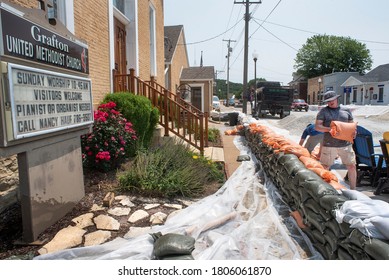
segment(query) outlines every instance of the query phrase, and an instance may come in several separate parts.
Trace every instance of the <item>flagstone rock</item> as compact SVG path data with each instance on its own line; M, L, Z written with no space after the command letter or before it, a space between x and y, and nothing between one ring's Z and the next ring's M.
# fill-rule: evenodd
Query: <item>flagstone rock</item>
M110 216L101 214L95 218L94 219L94 223L96 224L96 228L98 229L107 230L112 230L116 231L119 230L120 226L120 224L117 220Z
M124 235L124 238L132 238L137 237L139 236L147 233L150 232L151 228L152 227L130 227L129 231Z
M84 246L90 246L99 245L103 243L108 240L111 236L112 235L110 231L107 231L99 230L85 235L85 239Z
M92 218L93 218L94 214L92 213L88 213L81 215L73 219L72 218L72 222L76 223L76 226L80 228L83 228L94 225Z
M144 207L145 210L149 210L157 207L161 205L158 203L154 203L156 204L146 204Z
M106 207L100 206L96 204L93 204L91 208L91 211L94 212L99 211L106 210Z
M132 211L131 210L130 208L116 207L111 209L110 210L109 208L108 213L115 216L123 216L130 215L128 214Z
M82 244L83 239L83 235L87 232L84 230L78 227L69 226L69 227L63 229L58 232L53 239L42 247L38 252L41 255L58 251L78 246L78 245Z
M171 208L175 209L180 210L182 209L182 205L178 204L169 204L166 203L162 205L169 208Z
M130 199L129 197L126 197L122 199L122 201L121 199L119 203L123 206L134 207L135 205Z
M168 215L162 212L158 212L156 213L152 215L151 214L150 221L152 225L158 225L163 224L167 216Z
M149 217L149 216L148 212L147 212L143 210L138 210L136 211L129 217L128 222L132 223L136 223L136 222L145 218Z

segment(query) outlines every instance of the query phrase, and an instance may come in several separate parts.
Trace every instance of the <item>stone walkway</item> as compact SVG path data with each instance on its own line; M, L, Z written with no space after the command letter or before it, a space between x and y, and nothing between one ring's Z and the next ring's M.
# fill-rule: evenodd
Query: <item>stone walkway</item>
M118 196L114 197L112 193L108 193L102 205L94 204L89 212L73 219L75 226L69 226L59 231L52 240L45 244L39 251L40 255L70 248L99 245L109 241L115 232L118 232L122 223L128 223L130 226L128 232L124 234L123 238L132 238L152 231L153 226L161 225L174 214L193 203L192 201L179 200L178 204L171 204L149 199L145 199L139 204L139 198L137 198L137 206L132 201L132 197L126 196ZM96 230L87 233L86 227L96 228ZM147 226L138 227L135 225L140 223Z

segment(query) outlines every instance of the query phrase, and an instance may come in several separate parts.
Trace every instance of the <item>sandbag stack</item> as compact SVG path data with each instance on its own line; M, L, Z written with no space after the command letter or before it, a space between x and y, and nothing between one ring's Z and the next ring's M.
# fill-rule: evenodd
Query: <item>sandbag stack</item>
M309 237L313 245L325 259L354 259L358 260L379 259L389 259L389 240L380 239L365 235L360 230L351 227L349 221L337 219L337 213L344 203L350 200L349 196L344 195L343 190L347 188L337 182L337 178L333 178L330 173L317 167L307 168L307 153L299 147L294 147L293 144L264 126L253 124L247 126L245 134L249 147L260 163L262 169L266 175L274 184L291 211L291 215L305 234Z

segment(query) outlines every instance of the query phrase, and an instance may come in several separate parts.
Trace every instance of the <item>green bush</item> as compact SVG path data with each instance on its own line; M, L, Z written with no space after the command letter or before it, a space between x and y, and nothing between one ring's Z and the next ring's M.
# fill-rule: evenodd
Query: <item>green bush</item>
M155 129L158 122L159 117L159 113L157 108L153 108L151 101L147 98L143 96L135 95L131 93L127 92L116 92L118 93L107 94L103 100L103 103L106 103L110 101L114 102L117 106L117 110L122 113L125 118L133 124L133 128L136 132L138 139L137 144L139 145L136 147L129 147L129 154L133 156L135 155L137 150L141 148L148 148L151 142L153 135Z
M208 183L215 182L223 182L224 178L224 174L219 165L195 153L191 152L190 148L182 142L177 142L170 138L160 146L152 150L139 150L132 164L126 170L118 175L119 188L144 195L167 197L173 197L179 195L189 197L195 197L203 193Z

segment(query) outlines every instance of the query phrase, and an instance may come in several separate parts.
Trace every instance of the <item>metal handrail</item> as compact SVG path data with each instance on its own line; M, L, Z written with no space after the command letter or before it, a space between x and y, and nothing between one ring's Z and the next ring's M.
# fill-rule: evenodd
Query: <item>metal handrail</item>
M170 132L199 150L202 155L204 154L204 147L208 146L208 114L200 111L199 109L188 103L178 96L158 84L153 80L146 82L135 76L135 72L134 69L130 69L130 74L114 74L114 92L129 92L146 97L151 101L152 105L160 111L159 124L164 127L164 135L168 137Z

